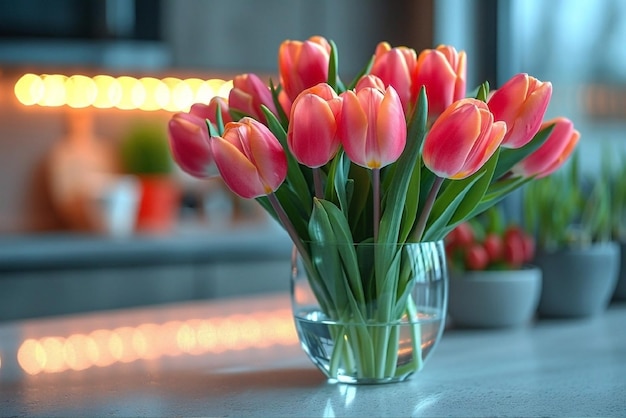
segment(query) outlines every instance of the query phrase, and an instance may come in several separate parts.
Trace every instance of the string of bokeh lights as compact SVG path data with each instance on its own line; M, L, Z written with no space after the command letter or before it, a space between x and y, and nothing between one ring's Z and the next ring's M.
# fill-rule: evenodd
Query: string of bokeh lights
M194 78L181 79L174 77L157 78L153 77L142 77L98 75L92 77L83 75L44 74L40 75L28 73L20 77L14 87L15 96L21 104L28 106L36 105L49 107L66 106L74 108L83 108L91 106L97 108L115 108L125 110L137 109L147 111L165 110L174 112L188 111L192 104L199 102L208 103L213 96L227 97L232 87L232 80L213 79L205 80Z

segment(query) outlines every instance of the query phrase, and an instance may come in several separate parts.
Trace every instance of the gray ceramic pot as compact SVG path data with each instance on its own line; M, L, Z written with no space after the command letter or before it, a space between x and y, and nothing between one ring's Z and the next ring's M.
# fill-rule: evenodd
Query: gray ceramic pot
M616 287L614 292L613 299L620 301L626 301L626 243L621 243L620 246L621 251L620 260L620 270Z
M516 327L529 323L536 312L541 289L542 273L540 269L535 267L530 267L518 270L498 271L473 271L460 274L450 273L448 310L452 326L478 328Z
M587 317L602 313L608 305L614 292L618 277L620 262L620 247L616 242L598 243L582 249L564 249L549 253L539 252L535 259L535 264L543 270L543 284L538 311L541 317Z

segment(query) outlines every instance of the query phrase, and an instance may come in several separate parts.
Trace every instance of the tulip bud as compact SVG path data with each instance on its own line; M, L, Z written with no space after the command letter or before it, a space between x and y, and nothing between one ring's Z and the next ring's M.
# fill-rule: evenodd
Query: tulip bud
M209 135L205 119L208 113L208 106L199 104L193 105L189 113L180 112L173 115L168 124L168 133L171 151L174 159L181 169L192 176L200 178L206 178L218 175L215 169L211 150L209 142Z
M482 270L486 268L489 263L489 256L487 252L483 246L477 243L470 245L465 255L465 261L466 267L470 270Z
M230 92L228 101L231 109L238 112L253 118L263 123L266 123L266 119L262 109L263 105L267 107L272 113L277 114L272 95L267 85L255 74L243 74L235 77L233 81L233 87Z
M328 84L323 83L305 90L297 97L292 106L292 111L287 135L288 145L293 155L300 163L312 168L316 168L325 165L336 153L340 146L340 141L337 135L336 117L341 109L341 99Z
M507 132L502 144L505 148L519 148L531 141L534 136L539 130L550 100L552 92L552 86L550 82L542 82L533 77L522 73L513 77L491 95L488 101L489 108L497 121L504 121L507 125Z
M216 118L218 107L219 107L220 112L223 124L233 121L229 111L229 105L228 100L222 97L218 96L214 96L209 102L209 103L204 110L205 105L201 104L196 104L192 105L192 114L194 107L200 107L204 109L196 112L199 115L205 115L204 118L209 119L212 123L216 124Z
M445 110L435 122L424 140L422 154L425 165L439 177L455 179L462 179L468 177L478 171L487 161L499 147L506 132L506 126L504 122L494 122L493 116L484 102L475 99L468 98L456 102Z
M555 126L546 140L541 147L513 167L511 171L515 175L526 177L536 176L536 178L540 178L548 176L561 167L573 152L580 138L580 133L574 129L574 125L569 119L562 117L558 117L543 123L540 130L546 129L553 124Z
M378 77L372 74L368 74L360 78L357 83L355 87L355 91L358 91L364 88L374 88L383 91L385 90L385 85L382 80Z
M417 59L417 54L415 50L407 47L398 47L392 48L388 42L381 42L377 46L370 74L377 76L381 79L385 87L390 85L394 87L400 98L405 114L409 113L419 90L412 92L412 76L415 70Z
M428 102L428 114L429 120L433 120L453 103L465 97L466 93L466 55L464 51L457 52L454 47L441 45L434 49L426 49L419 54L413 75L412 90L412 97L416 97L424 85Z
M233 192L244 198L254 198L272 193L279 187L286 178L287 170L287 160L283 149L279 141L265 125L249 117L244 117L240 121L227 124L222 137L212 137L210 142L215 161L224 182Z
M497 262L501 259L503 252L503 247L504 245L502 237L496 233L488 233L484 240L483 245L489 257L489 261L493 263Z
M341 142L348 157L356 164L371 169L383 167L397 160L404 149L406 142L406 121L399 96L393 87L389 85L384 93L374 88L364 88L356 92L349 90L342 93L343 101L338 131Z
M314 36L305 41L286 40L279 47L278 61L280 84L291 102L304 90L327 81L331 47L327 40L320 36Z

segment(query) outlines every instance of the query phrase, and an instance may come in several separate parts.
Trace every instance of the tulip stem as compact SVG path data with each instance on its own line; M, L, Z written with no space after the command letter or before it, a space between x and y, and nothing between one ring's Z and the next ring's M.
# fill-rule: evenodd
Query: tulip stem
M322 199L324 198L324 194L322 184L321 171L319 167L317 168L312 168L314 184L315 191L315 195L318 199Z
M373 198L373 225L374 243L378 242L378 238L380 218L380 168L373 168L372 171Z
M435 201L436 197L443 182L444 178L435 175L435 179L424 204L424 206L414 232L413 236L416 242L421 241L425 228L427 221Z
M273 192L267 195L268 199L280 221L290 237L305 262L310 265L310 261L308 253L288 216L284 210L278 199Z

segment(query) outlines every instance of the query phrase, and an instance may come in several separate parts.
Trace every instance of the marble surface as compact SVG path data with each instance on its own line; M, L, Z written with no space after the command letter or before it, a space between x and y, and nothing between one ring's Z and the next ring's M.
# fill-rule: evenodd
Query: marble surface
M374 386L356 386L328 383L309 361L298 345L290 318L288 295L274 294L261 297L180 304L155 308L96 313L43 320L17 321L0 325L0 416L52 417L57 416L222 416L362 417L367 416L626 416L626 304L612 304L603 315L581 320L539 320L524 328L495 330L447 329L424 369L406 382Z

